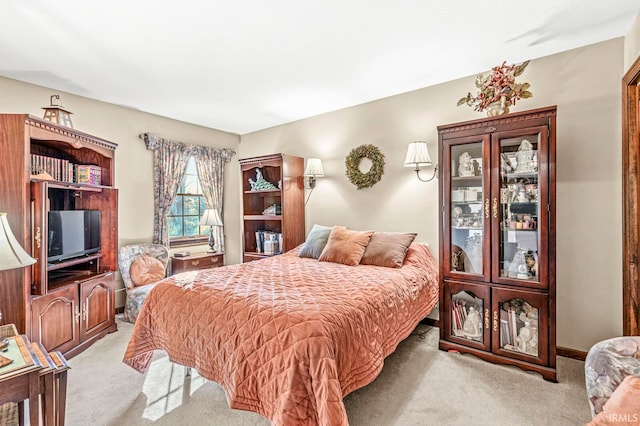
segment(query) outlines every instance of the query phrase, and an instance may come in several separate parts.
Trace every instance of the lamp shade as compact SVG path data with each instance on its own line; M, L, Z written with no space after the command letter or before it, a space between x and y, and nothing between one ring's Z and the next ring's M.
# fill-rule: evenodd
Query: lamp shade
M28 266L34 264L36 260L27 254L18 242L11 230L8 222L6 213L0 213L0 270L5 270Z
M305 177L306 176L320 177L324 176L324 173L321 161L319 158L308 158L304 172Z
M223 224L219 214L218 209L206 209L198 225L205 226L222 226Z
M428 150L427 143L423 141L417 141L409 144L408 147L406 157L404 163L404 167L413 167L417 168L432 165L432 161L429 154Z

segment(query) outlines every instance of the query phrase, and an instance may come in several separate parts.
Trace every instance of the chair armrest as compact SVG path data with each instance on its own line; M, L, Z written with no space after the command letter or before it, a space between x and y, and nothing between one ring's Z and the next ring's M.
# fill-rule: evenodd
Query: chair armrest
M585 378L587 394L593 417L602 411L602 407L626 376L631 375L640 376L640 336L625 336L605 340L597 343L589 350L585 362Z

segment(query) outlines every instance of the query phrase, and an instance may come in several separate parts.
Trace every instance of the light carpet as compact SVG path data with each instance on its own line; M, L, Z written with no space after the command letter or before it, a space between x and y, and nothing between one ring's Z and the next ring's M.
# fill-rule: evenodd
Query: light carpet
M495 365L472 356L438 351L438 329L420 325L415 331L426 331L425 339L414 334L401 342L396 351L387 358L381 374L370 384L346 396L344 401L351 426L422 425L583 425L591 419L584 383L584 362L558 356L558 383L546 382L538 374L525 372L516 367ZM121 362L133 325L119 320L117 332L108 335L69 361L72 368L68 374L67 411L67 425L182 425L216 425L227 426L270 425L265 418L252 412L230 409L220 386L201 377L193 370L191 380L184 380L184 367L171 363L164 352L158 350L149 369L144 376Z

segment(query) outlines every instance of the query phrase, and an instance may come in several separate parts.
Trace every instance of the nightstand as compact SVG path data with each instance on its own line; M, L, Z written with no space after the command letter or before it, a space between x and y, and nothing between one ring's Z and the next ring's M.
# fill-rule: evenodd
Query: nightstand
M183 272L220 267L224 265L224 253L217 252L213 253L208 253L196 253L181 257L177 257L173 256L171 259L172 269L172 275Z

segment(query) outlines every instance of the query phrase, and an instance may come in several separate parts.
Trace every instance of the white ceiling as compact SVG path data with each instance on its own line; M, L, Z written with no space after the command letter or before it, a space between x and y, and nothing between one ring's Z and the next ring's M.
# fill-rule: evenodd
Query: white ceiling
M0 2L0 75L19 80L208 127L242 134L481 72L503 62L516 63L625 35L640 10L640 0L245 0L225 1L185 0L170 2L159 0L114 0L97 2L82 0L16 0Z

